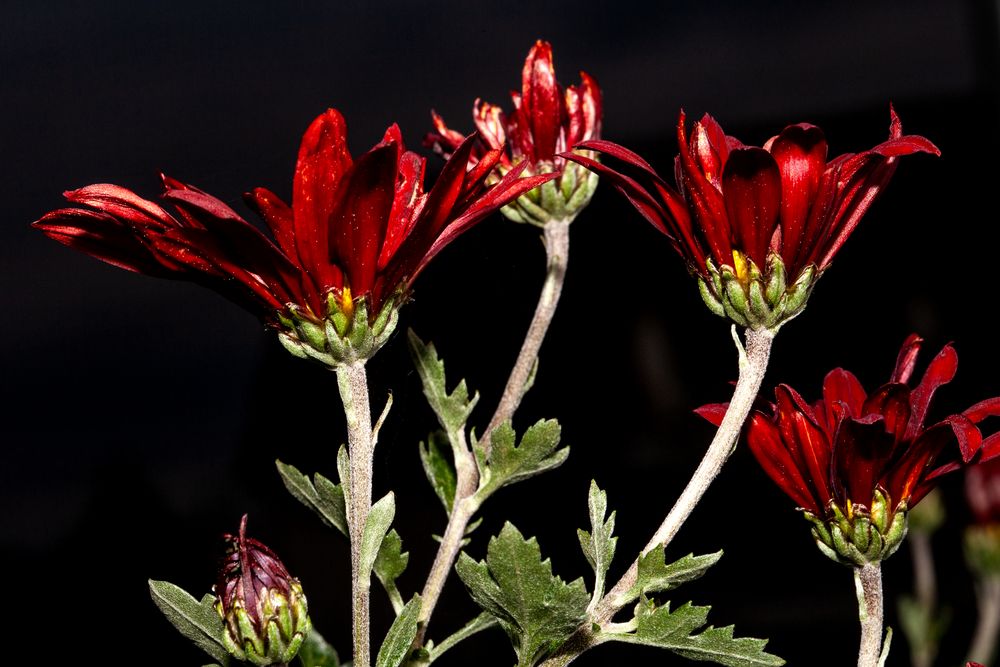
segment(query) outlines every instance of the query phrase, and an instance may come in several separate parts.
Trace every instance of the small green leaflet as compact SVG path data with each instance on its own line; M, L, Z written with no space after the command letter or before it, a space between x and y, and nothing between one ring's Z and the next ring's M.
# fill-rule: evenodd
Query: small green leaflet
M512 524L507 522L498 536L491 538L485 562L477 562L463 552L456 565L457 572L474 600L486 611L494 616L510 637L518 658L518 667L529 667L561 646L584 621L590 597L581 578L568 584L552 574L551 560L542 560L539 545L534 537L527 541Z
M558 450L561 434L561 428L557 421L542 419L527 429L519 443L515 444L516 433L508 420L492 431L490 459L487 463L483 449L478 443L474 444L476 458L480 468L481 480L477 493L480 503L501 487L517 482L561 465L569 455L569 446Z
M419 595L415 595L403 608L389 629L377 656L375 667L400 667L406 659L413 641L417 634L419 614L421 606L421 600Z
M657 608L652 601L642 599L637 607L637 627L633 634L601 634L602 640L619 641L664 648L691 660L710 661L730 667L766 667L785 665L785 660L764 651L767 640L748 638L733 638L734 626L716 628L709 626L704 629L710 607L697 607L688 602L671 613L669 603Z
M414 363L423 383L424 393L430 406L437 416L442 427L449 435L462 431L479 398L478 392L470 400L467 385L462 379L451 393L447 392L444 362L438 357L434 344L424 344L411 328L408 332L409 346Z
M317 630L313 628L306 637L297 655L297 659L301 667L340 667L339 657L333 647L327 643Z
M389 597L395 611L398 615L403 608L402 599L394 582L406 569L409 557L408 552L402 552L401 538L394 528L387 533L383 539L374 563L373 570Z
M578 529L578 537L584 554L595 573L595 585L591 604L595 604L604 594L606 575L614 555L618 537L612 537L615 523L615 511L605 520L607 509L607 496L592 479L589 492L588 503L592 532Z
M363 530L360 548L359 578L363 581L368 581L377 557L381 551L382 545L394 517L395 505L393 491L389 493L374 504L371 508Z
M697 579L704 575L709 568L720 560L723 554L721 550L711 554L696 556L690 554L670 564L665 564L665 553L663 548L655 548L639 558L637 583L620 599L619 604L623 605L644 595L672 590L681 584Z
M223 643L222 634L224 630L223 623L215 608L215 597L207 594L199 601L182 589L166 581L149 580L149 588L153 601L170 622L185 636L214 659L227 666L229 661L229 653Z
M335 484L318 473L314 474L312 481L295 467L277 460L276 465L285 486L292 495L303 504L318 514L327 525L337 529L344 535L348 535L344 489L342 485Z
M430 434L426 443L420 442L419 451L425 474L432 487L444 506L449 516L453 506L456 491L457 479L453 463L448 457L442 445L447 435L439 431Z

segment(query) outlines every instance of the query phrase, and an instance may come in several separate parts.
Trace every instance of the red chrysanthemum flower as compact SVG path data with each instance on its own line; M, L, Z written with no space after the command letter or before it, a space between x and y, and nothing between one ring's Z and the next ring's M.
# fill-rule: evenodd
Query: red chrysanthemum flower
M65 193L67 200L83 208L65 208L48 213L33 225L51 238L118 267L155 276L187 279L209 286L250 309L280 331L283 344L294 353L332 365L372 355L390 334L397 310L417 275L437 253L463 232L506 203L553 177L541 175L521 178L522 167L510 170L500 181L486 182L504 152L498 148L481 153L475 165L468 169L476 137L465 139L456 149L429 193L423 190L425 159L405 149L398 127L390 126L381 142L355 160L348 151L345 122L340 113L332 109L317 117L303 137L295 173L291 207L263 187L246 194L248 203L260 213L277 243L273 242L217 198L165 176L164 200L175 208L176 214L117 185L98 184Z
M938 388L952 380L957 368L957 352L948 344L931 362L918 385L908 387L922 340L912 334L903 345L890 381L868 395L855 376L842 368L831 371L825 378L822 399L810 405L791 386L779 385L771 411L754 410L747 426L749 447L766 472L815 523L814 534L828 556L858 564L880 560L893 552L905 533L905 511L917 503L936 483L941 476L965 465L1000 457L1000 432L984 439L977 424L989 416L1000 415L1000 398L991 398L927 427L925 422L932 397ZM698 413L718 424L723 406L705 406Z
M522 71L522 93L511 92L514 109L507 114L498 106L477 99L473 106L473 118L481 139L473 153L474 159L492 150L505 150L498 165L499 176L525 162L528 174L559 173L559 178L543 188L529 192L527 196L503 209L504 214L516 221L542 225L550 219L559 220L571 219L589 202L597 183L596 175L574 165L567 166L563 153L582 141L599 138L602 112L600 91L593 77L581 71L581 84L563 89L556 80L550 43L538 40L529 52ZM464 135L448 128L442 117L432 110L432 117L436 131L428 134L424 143L447 157L461 145Z
M224 623L223 639L229 652L238 659L260 665L285 664L293 659L311 628L306 599L299 580L291 576L284 565L273 551L260 542L246 535L247 516L243 515L238 535L226 534L227 550L214 590L216 597L216 608Z
M726 133L711 116L705 115L686 137L685 116L681 112L677 130L680 151L675 163L676 188L668 184L642 157L615 143L600 140L583 142L575 147L602 152L624 162L635 173L632 177L582 155L564 155L606 177L651 224L668 237L698 279L702 295L710 310L743 326L773 329L800 312L817 278L827 267L893 173L898 157L918 152L941 154L931 142L921 136L903 135L900 121L892 109L889 140L865 152L841 155L827 162L827 143L820 128L807 124L791 125L761 147L746 146Z

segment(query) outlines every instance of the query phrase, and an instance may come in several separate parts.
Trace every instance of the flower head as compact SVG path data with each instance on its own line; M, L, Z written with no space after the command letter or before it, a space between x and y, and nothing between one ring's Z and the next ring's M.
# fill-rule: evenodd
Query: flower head
M913 334L904 342L890 381L868 394L854 375L843 369L835 369L825 377L822 399L810 404L791 387L780 384L770 410L754 410L747 427L749 447L765 471L814 523L813 534L824 553L835 559L860 565L885 558L897 548L906 531L906 514L936 483L941 476L968 464L1000 457L1000 433L984 438L976 425L988 416L1000 415L1000 398L989 399L927 427L925 423L930 402L937 389L952 380L957 368L957 354L949 344L932 360L917 386L909 386L922 340ZM719 406L707 406L698 411L711 421L719 421Z
M225 628L223 638L231 654L238 659L262 666L289 662L296 654L311 628L306 599L299 581L291 576L274 552L260 542L246 536L247 515L243 515L238 535L225 535L228 546L215 588L216 608L223 620Z
M299 152L290 206L270 191L260 187L245 195L249 204L260 213L273 236L274 242L216 197L165 176L164 201L175 209L174 213L117 185L99 184L64 193L68 200L79 207L52 211L33 224L51 238L118 267L150 275L186 279L209 286L251 310L280 332L282 342L293 353L332 365L373 355L392 331L398 308L407 297L413 280L436 254L463 232L504 204L551 178L546 176L521 177L522 168L511 169L502 179L487 183L487 177L502 157L500 149L487 151L469 168L474 136L461 142L430 191L423 191L425 159L405 149L398 126L393 125L371 150L353 159L347 147L346 125L340 113L332 109L319 116L306 131Z
M602 152L624 162L636 174L632 177L577 153L564 155L606 177L650 223L667 237L698 279L704 301L713 312L750 328L775 328L801 311L813 287L874 200L891 178L899 156L920 152L939 154L938 149L924 137L903 134L900 120L892 109L889 140L862 153L841 155L828 161L826 140L820 128L805 123L789 126L761 147L746 146L726 133L712 117L706 114L687 135L684 112L680 114L677 130L680 151L675 162L676 188L666 183L641 156L609 141L585 141L576 147Z
M585 72L580 72L581 85L562 88L556 81L551 44L540 40L531 48L523 68L521 93L511 92L514 109L507 114L498 106L477 99L473 105L473 120L479 132L480 140L473 152L473 159L491 150L504 150L493 178L498 178L517 165L524 163L528 174L558 173L558 178L545 186L528 192L525 196L503 208L504 214L512 220L542 225L550 219L572 219L589 201L596 187L597 176L573 164L568 165L562 154L578 143L600 137L601 119L601 94L595 80ZM449 156L461 145L464 135L449 128L442 117L432 111L435 132L428 134L424 142L442 155Z

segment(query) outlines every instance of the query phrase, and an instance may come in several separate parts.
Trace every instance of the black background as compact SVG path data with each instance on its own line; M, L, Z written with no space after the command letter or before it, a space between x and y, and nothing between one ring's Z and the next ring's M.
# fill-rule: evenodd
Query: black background
M928 337L927 357L953 339L963 360L956 383L942 392L932 415L943 416L999 391L994 315L999 232L995 212L997 15L989 2L526 2L86 2L6 3L0 25L0 115L3 191L0 518L6 606L19 620L5 626L4 653L34 655L32 662L68 665L87 655L113 664L194 665L206 660L163 620L148 598L146 578L169 579L198 594L210 588L224 533L249 511L251 533L275 548L306 587L316 626L345 653L350 642L347 545L286 494L272 466L276 457L331 476L344 427L333 375L289 357L250 314L195 286L126 274L48 241L27 224L61 204L60 191L95 182L114 182L155 198L160 169L242 208L240 193L262 184L288 198L298 141L313 116L334 105L347 117L354 152L368 149L393 120L417 147L435 107L455 129L471 130L469 108L477 96L508 106L526 52L537 37L553 42L558 76L567 85L581 68L597 77L605 96L604 137L632 146L667 173L676 149L672 131L681 105L694 117L708 110L735 136L758 146L787 123L809 120L824 127L833 155L867 148L885 139L891 99L908 130L934 140L944 156L904 158L894 180L820 283L805 314L780 332L766 386L783 380L813 398L827 369L845 365L871 387L887 379L900 343L911 330ZM590 576L573 532L586 524L586 486L595 477L618 512L618 576L670 506L712 434L690 410L726 398L737 362L725 322L709 314L668 243L604 186L575 224L565 297L542 352L540 374L515 423L522 428L542 417L558 417L574 453L561 469L501 492L490 501L469 551L479 559L506 517L538 540L562 577ZM533 310L544 268L538 232L495 216L452 246L421 277L395 337L369 365L375 409L392 390L396 402L376 452L376 494L397 490L399 528L412 560L400 583L405 596L420 588L445 518L420 469L416 444L434 424L405 350L406 326L438 344L453 378L465 377L483 396L476 423L489 417ZM714 604L713 623L736 623L738 635L771 637L770 649L795 665L852 665L858 634L851 573L820 556L790 501L765 477L744 447L739 449L669 553L727 551L709 576L672 594L672 600ZM944 484L952 521L936 538L943 596L956 615L939 664L957 664L972 632L974 592L960 565L961 479ZM511 664L514 659L501 632L469 640L441 664ZM431 631L439 639L474 614L460 584L450 582ZM603 646L577 661L581 665L684 662L668 654ZM887 621L897 626L893 599L912 588L906 548L886 563ZM377 589L373 595L373 633L383 634L392 614ZM889 664L907 665L905 643L899 635Z

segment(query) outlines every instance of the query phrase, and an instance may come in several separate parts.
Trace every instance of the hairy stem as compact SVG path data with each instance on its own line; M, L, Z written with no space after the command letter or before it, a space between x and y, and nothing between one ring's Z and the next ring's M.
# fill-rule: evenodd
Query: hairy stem
M982 579L977 589L977 599L978 621L968 659L985 665L990 664L996 653L998 640L1000 636L1000 575Z
M570 220L552 220L544 226L543 237L547 258L547 274L533 318L499 403L480 441L488 456L492 431L512 416L520 403L527 383L537 360L538 353L555 313L562 290L568 261ZM455 459L457 484L454 502L447 526L421 595L420 625L414 645L419 647L423 643L431 616L461 548L468 524L479 507L479 502L474 496L478 488L478 469L473 455L467 444L464 434L448 434L452 440ZM461 441L460 446L455 446L457 439Z
M370 667L369 599L370 593L370 573L361 576L360 569L362 536L371 506L373 457L374 449L371 416L366 372L363 360L337 367L338 383L347 421L350 468L347 515L351 549L353 641L353 666L358 667Z
M738 380L724 418L698 467L679 498L641 553L642 556L657 548L663 548L670 542L690 515L735 448L743 424L748 416L765 374L775 332L770 330L746 330L746 349L736 340L740 355ZM625 603L626 593L632 589L638 578L638 558L626 573L595 607L590 620L600 626L606 626ZM595 645L596 638L591 631L589 622L553 656L542 663L542 667L561 667L570 663L583 652Z
M858 667L879 667L882 649L883 609L883 596L880 563L870 563L855 569L854 573L859 610L859 617L861 628L861 637L858 658Z
M767 368L774 332L766 330L746 330L746 348L740 350L740 364L739 377L731 400L723 420L698 467L673 507L642 551L642 555L669 544L689 517L734 450L742 428L758 392ZM638 558L622 578L595 608L594 621L599 624L607 622L621 606L620 597L634 586L638 573Z

